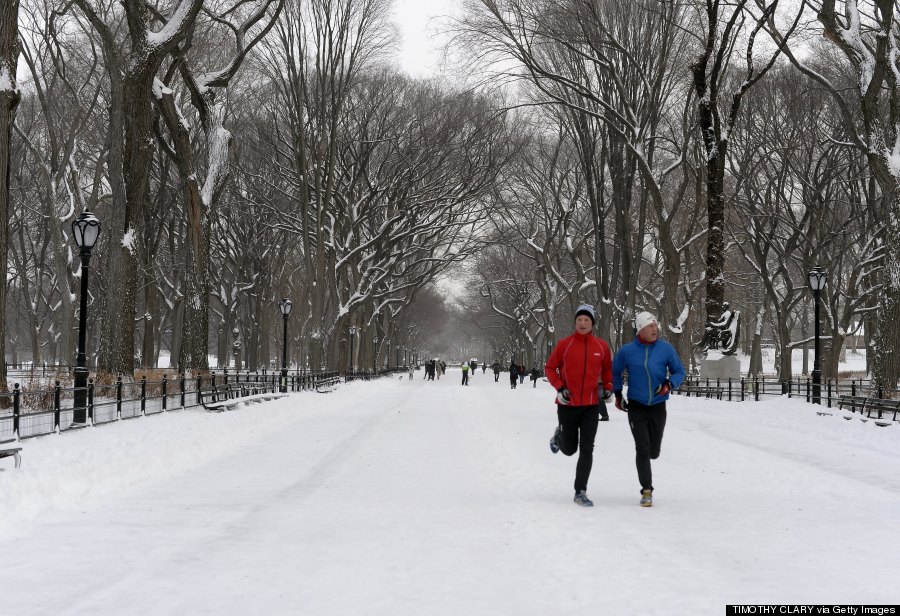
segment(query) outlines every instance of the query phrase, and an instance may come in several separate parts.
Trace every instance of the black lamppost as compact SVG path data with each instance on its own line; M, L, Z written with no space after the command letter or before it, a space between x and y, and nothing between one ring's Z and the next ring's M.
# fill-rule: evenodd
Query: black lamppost
M822 380L820 350L820 327L819 323L820 311L820 296L822 291L825 287L827 279L827 271L817 265L808 274L809 285L814 295L815 310L814 325L815 344L814 349L814 360L812 376L812 402L816 404L821 404L821 384Z
M377 366L378 344L379 339L376 335L373 339L373 374L377 374Z
M357 332L357 328L355 325L351 325L349 329L350 337L350 351L349 366L349 370L352 375L353 372L353 358L354 346L354 339Z
M283 349L282 358L281 381L280 392L287 393L287 381L288 371L287 334L288 318L292 308L292 302L287 298L283 298L279 305L283 318Z
M396 365L399 369L400 365L400 359L401 351L403 347L402 345L397 345L396 350Z
M72 222L72 232L75 241L80 250L81 266L81 287L78 346L76 364L74 371L74 386L73 423L87 423L87 390L88 372L85 353L89 263L93 249L101 231L101 222L91 213L86 211Z

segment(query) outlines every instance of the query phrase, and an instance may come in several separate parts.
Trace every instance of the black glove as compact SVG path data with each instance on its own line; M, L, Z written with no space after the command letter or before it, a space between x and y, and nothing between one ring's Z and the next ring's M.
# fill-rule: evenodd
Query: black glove
M604 403L608 403L611 401L614 395L613 391L604 389L601 385L600 392L600 396Z
M628 401L623 398L621 391L615 391L615 406L618 410L626 412L628 411Z
M570 391L564 387L558 390L557 400L557 404L562 405L569 405L571 397Z
M656 388L655 393L660 396L664 396L668 394L672 388L672 383L668 380L666 380Z

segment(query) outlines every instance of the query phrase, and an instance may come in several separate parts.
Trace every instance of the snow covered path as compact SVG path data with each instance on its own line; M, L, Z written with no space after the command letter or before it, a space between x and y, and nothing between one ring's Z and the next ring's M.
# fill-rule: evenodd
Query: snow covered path
M555 422L552 391L545 382L511 391L506 378L476 372L469 387L459 387L459 370L436 382L394 380L344 385L331 395L304 394L219 415L189 410L25 442L21 470L0 462L0 612L7 614L240 614L367 615L552 614L587 609L596 614L722 614L726 603L896 603L900 553L900 425L887 428L816 415L811 406L794 401L734 404L673 398L661 457L654 465L655 507L642 510L626 416L613 409L610 422L600 424L589 491L596 507L582 510L571 502L575 459L549 453L547 443Z

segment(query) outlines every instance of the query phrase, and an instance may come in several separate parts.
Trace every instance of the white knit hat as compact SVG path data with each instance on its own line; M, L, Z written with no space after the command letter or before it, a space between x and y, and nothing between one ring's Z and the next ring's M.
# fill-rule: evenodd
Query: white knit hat
M645 311L644 312L638 313L635 318L635 329L638 333L645 327L653 323L657 323L657 318L650 313Z

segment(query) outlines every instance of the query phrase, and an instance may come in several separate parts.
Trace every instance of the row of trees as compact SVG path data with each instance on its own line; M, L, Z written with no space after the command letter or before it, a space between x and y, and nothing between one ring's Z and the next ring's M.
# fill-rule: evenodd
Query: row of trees
M369 366L375 338L411 347L420 328L410 307L429 282L480 247L487 193L514 146L512 132L489 98L402 76L385 61L394 37L385 0L293 0L144 2L22 0L19 17L19 54L27 71L16 116L12 147L7 322L12 323L12 358L69 362L74 354L77 265L67 227L80 209L95 211L105 226L97 252L99 275L91 278L91 342L101 371L130 373L135 364L152 367L166 350L181 368L206 370L210 352L226 365L236 339L250 368L268 365L280 342L277 303L283 295L294 299L291 331L293 360L315 366L347 366L348 328L358 328L357 366Z
M519 115L531 128L527 147L506 170L494 196L500 205L492 231L493 241L471 273L470 303L498 347L518 349L538 360L556 335L559 318L567 331L575 305L586 300L598 306L600 332L618 345L632 337L630 320L638 309L653 310L684 357L695 357L704 329L721 315L725 298L745 315L745 348L758 372L763 337L774 337L782 377L791 375L791 349L807 345L812 337L811 296L806 283L808 269L821 263L831 272L825 300L825 337L831 341L824 374L834 376L845 339L862 330L870 345L870 369L881 383L896 383L900 372L894 297L900 244L892 234L900 218L897 201L900 142L898 94L900 19L892 2L844 3L715 2L683 3L619 0L473 0L459 30L494 80L514 84L530 111Z
M66 362L74 355L78 266L67 230L74 215L88 208L105 222L92 289L90 344L103 371L129 373L136 363L152 367L164 351L182 368L206 370L210 353L224 365L238 339L250 368L269 364L280 343L277 301L287 295L294 303L290 329L294 362L333 367L384 365L390 342L425 352L440 297L432 283L444 276L462 280L466 315L480 327L466 335L490 341L496 354L537 362L581 301L597 304L600 331L617 345L630 338L633 313L651 309L684 356L691 355L706 327L720 316L725 299L744 312L747 350L757 359L764 337L773 336L780 351L782 376L790 375L790 351L811 336L806 270L819 263L829 268L826 333L833 342L825 374L834 374L843 339L862 327L871 344L871 370L884 385L900 378L900 243L899 16L892 0L805 1L747 0L681 3L664 0L467 0L455 42L479 82L464 85L409 79L390 66L394 34L387 0L18 0L0 12L0 129L0 164L8 160L1 254L9 260L5 306L9 355ZM350 326L356 328L355 358L348 358Z

